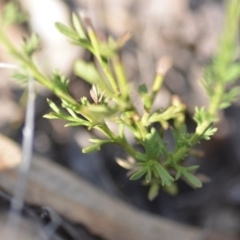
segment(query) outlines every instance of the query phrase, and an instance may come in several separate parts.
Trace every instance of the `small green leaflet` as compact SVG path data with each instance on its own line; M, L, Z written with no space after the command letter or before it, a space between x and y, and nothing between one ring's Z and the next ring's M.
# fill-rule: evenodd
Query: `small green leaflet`
M240 95L240 87L235 87L230 90L225 92L223 96L223 98L220 104L219 108L222 109L229 107L232 103L236 101Z
M146 85L145 84L141 84L138 89L139 94L144 105L146 109L150 109L151 105L151 100L148 94L148 90Z
M200 107L195 107L195 114L193 118L197 124L201 124L206 118L207 114L208 114L205 108L204 107L198 108Z
M94 143L82 149L82 152L85 153L91 153L97 151L99 151L100 150L102 145L109 143L112 143L113 141L114 140L109 140L93 139L89 139L90 142L92 142Z
M72 15L72 19L73 25L81 40L82 39L87 39L87 37L84 29L78 17L74 12Z
M177 171L177 173L175 177L175 180L177 180L181 177L183 177L188 183L194 187L199 188L203 187L202 186L202 182L195 176L191 173L189 172L192 171L196 170L198 166L184 167L179 166L175 166L175 167Z
M60 115L54 112L53 112L46 114L42 117L49 119L59 119L62 117Z
M158 163L156 163L155 165L154 163L154 168L155 168L158 174L161 179L162 185L170 186L174 180L174 179L167 171L167 170Z
M206 140L210 140L210 137L216 133L217 132L217 128L209 127L204 133L201 137Z
M82 149L82 152L85 153L91 153L97 151L101 150L100 149L100 146L102 146L96 143L94 144L93 144Z
M192 185L197 188L201 188L202 186L202 182L196 177L192 174L187 171L183 171L182 174L187 181Z
M152 172L150 168L148 168L147 171L146 178L146 182L150 182L152 179Z
M143 167L145 168L142 168L133 174L130 178L130 180L137 180L143 176L144 176L147 171L147 167Z
M67 88L69 84L69 79L68 79L62 74L61 74L59 70L55 70L52 74L51 79L55 84L61 87L61 89L65 90L66 92L67 90Z
M64 127L68 127L81 126L88 126L91 124L89 122L82 120L84 121L72 122L68 123L64 125Z
M72 39L77 40L79 39L79 36L77 32L69 27L61 23L57 22L56 24L55 22L55 27L63 34L68 37Z
M199 125L206 121L211 122L215 122L219 119L214 115L210 114L209 113L204 107L198 108L200 107L195 107L195 113L193 118L195 122Z
M136 154L136 159L140 161L146 162L148 160L146 155L142 153L138 152Z
M101 89L103 91L110 97L114 96L108 85L97 69L93 63L88 63L82 60L79 60L75 62L74 68L75 74L91 84L99 86Z
M51 100L49 99L47 99L47 101L50 107L55 113L60 114L62 113L55 103Z
M29 74L27 72L19 71L14 71L12 75L12 78L16 81L21 85L25 87L28 82L30 78Z
M155 128L152 128L150 133L148 135L147 133L146 139L145 139L143 144L145 148L146 152L146 154L147 158L151 160L152 159L158 159L161 154L163 151L163 149L165 146L163 141L158 133Z
M148 194L148 198L150 201L154 200L157 196L159 192L159 188L160 188L158 184L152 184L150 187Z
M28 15L20 9L16 2L9 2L9 3L5 5L3 10L2 13L2 22L0 22L4 25L19 24L20 24L27 21L28 19Z
M238 78L240 77L240 64L238 63L234 63L236 64L233 64L227 69L226 74L225 80L228 82L233 82Z
M37 34L32 34L30 38L26 39L24 39L23 49L26 55L28 55L30 57L32 56L34 52L38 49L40 42L40 40Z

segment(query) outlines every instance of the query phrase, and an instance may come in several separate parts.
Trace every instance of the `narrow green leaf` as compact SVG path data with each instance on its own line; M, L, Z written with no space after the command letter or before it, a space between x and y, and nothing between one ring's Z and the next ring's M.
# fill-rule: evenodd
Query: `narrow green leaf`
M178 169L175 177L175 180L179 180L182 174L183 173L179 170Z
M108 140L104 140L95 138L93 139L89 139L90 142L99 144L103 145L104 144L111 143L114 141L110 139Z
M96 144L98 143L94 144L93 144L82 149L82 152L85 153L91 153L97 151L101 150L100 149L100 144Z
M146 178L146 182L150 182L152 179L152 172L150 168L148 168L147 171Z
M25 41L23 45L23 49L26 55L28 55L30 57L32 56L34 52L38 49L40 42L40 40L37 34L33 34L29 37L31 38L25 39Z
M123 141L125 138L125 132L124 134L125 125L120 123L119 121L119 123L118 126L119 124L118 131L119 136Z
M111 143L114 141L110 139L106 140L99 139L95 138L96 139L89 139L89 141L93 143L93 144L87 147L82 150L84 154L85 153L88 153L100 150L100 147L105 144Z
M222 109L229 107L232 103L236 101L240 95L240 87L236 86L237 87L234 87L228 91L224 93L222 101L219 108Z
M158 173L158 174L161 179L162 185L170 186L174 180L174 178L167 172L165 168L160 165L161 164L156 163L154 166L154 167Z
M102 42L100 46L99 44L99 51L103 61L105 61L108 59L114 58L112 57L116 54L115 49L112 48L108 45L103 43Z
M101 104L103 105L98 105L90 104L92 105L88 105L87 108L89 111L100 114L104 114L106 116L104 117L110 116L116 112L117 111L117 107L116 109L108 107L108 106Z
M130 180L137 180L141 178L147 171L147 168L142 168L139 170L130 177Z
M68 37L75 40L79 40L79 37L77 32L69 27L61 23L57 22L58 23L55 23L56 28L63 34Z
M46 114L42 117L49 119L60 119L61 118L57 113L53 112L52 112L48 114Z
M189 172L197 170L199 167L198 165L194 165L192 166L186 167L186 168Z
M158 122L163 122L168 120L173 119L177 116L178 116L178 114L183 112L183 111L182 107L175 106L171 106L169 107L163 111L157 111L155 112L150 116L148 121L151 123Z
M144 105L145 109L149 110L151 108L152 102L150 96L148 94L148 90L145 84L143 84L139 86L138 91L142 101Z
M219 109L224 109L228 108L231 104L231 102L221 102L219 106Z
M47 100L47 101L51 109L55 112L59 114L61 114L61 112L59 108L57 106L52 100L48 99Z
M81 46L82 47L87 49L91 52L93 53L93 49L92 45L88 40L84 39L80 39L76 41L72 41L72 44Z
M202 186L202 182L196 177L192 174L186 171L182 171L182 173L185 179L192 185L197 188L201 188Z
M160 186L157 184L152 184L150 187L148 194L148 198L150 201L154 200L157 196L158 195Z
M138 152L137 152L135 157L136 157L137 160L143 161L147 161L148 160L146 155L142 153Z
M78 34L81 40L82 39L87 39L87 37L84 29L81 23L79 18L78 17L74 12L72 15L72 19L73 25Z
M102 76L101 76L99 72L94 65L95 64L89 63L87 63L81 60L79 60L75 62L74 69L75 74L91 84L95 85L99 87L100 87L101 91L103 91L110 97L114 96L113 95L113 92L111 91L109 87L106 83Z
M87 63L82 60L78 60L75 64L74 69L76 74L81 77L85 80L92 84L97 84L97 83L99 80L101 78L99 73L95 66L91 63Z
M89 122L85 121L81 121L83 122L71 122L64 125L64 127L68 127L81 126L89 126Z
M240 65L239 63L235 63L237 64L234 64L227 69L226 74L225 81L232 82L239 78L240 76Z
M166 192L170 195L174 196L178 194L178 188L176 184L176 183L173 182L171 186L165 186L163 187Z

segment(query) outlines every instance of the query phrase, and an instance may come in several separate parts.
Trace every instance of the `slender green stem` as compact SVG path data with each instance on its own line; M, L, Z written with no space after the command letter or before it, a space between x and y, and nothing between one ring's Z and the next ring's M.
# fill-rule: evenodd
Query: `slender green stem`
M2 28L0 26L0 41L5 45L9 52L13 55L18 59L24 62L28 60L21 54L19 52L13 45L6 35L4 33Z
M149 119L150 114L145 108L143 114L141 121L143 125L144 127L145 125L145 127L149 125L148 119Z
M145 139L148 132L146 128L146 126L145 128L140 120L137 120L135 123L137 127L138 128L141 135L142 141Z
M195 132L189 141L189 146L182 147L182 148L177 150L174 154L173 152L172 160L175 164L176 163L182 160L187 154L190 148L191 148L197 143L198 143L200 137L207 129L211 123L209 120L205 120L198 126L197 127ZM210 117L214 117L217 113L222 96L224 93L224 85L223 83L219 83L216 87L215 91L215 95L212 97L210 105L208 111Z
M162 58L161 58L159 62L158 63L156 71L156 75L153 84L152 91L150 97L150 108L146 110L148 111L146 112L150 112L154 101L156 97L156 96L159 91L161 87L165 76L167 72L172 65L172 61L170 57L166 56Z
M118 55L113 58L113 64L114 70L116 74L120 90L121 94L125 97L128 96L127 80L126 77L123 67L123 66L120 60L120 58Z
M106 124L102 124L102 125L95 128L101 131L107 136L114 141L114 143L120 146L134 158L136 157L136 152L134 148L133 149L129 143L128 145L128 142L124 139L117 136L112 132Z
M107 78L109 82L115 93L118 93L118 87L115 80L110 71L109 67L105 64L103 62L100 52L99 46L99 42L94 30L93 29L92 27L88 26L87 27L88 35L93 46L94 50L94 54L96 57Z
M136 159L136 153L137 153L135 149L129 144L125 141L121 141L121 142L116 143L120 146L128 153L135 159Z
M118 95L119 91L118 87L114 78L111 72L109 67L104 65L105 64L103 64L101 59L99 59L100 64L110 84L113 89L114 92L116 92L114 93Z
M156 95L159 91L162 85L164 77L162 74L158 73L157 73L155 77L152 89L151 98L151 104L152 102L151 107L155 99Z
M144 104L144 112L141 121L144 126L148 126L150 123L148 120L150 116L151 110L155 99L158 92L161 87L163 80L163 75L158 73L157 73L155 77L152 89L152 91L150 95L148 95L148 105Z
M215 95L213 97L211 101L211 103L209 107L208 113L211 115L215 115L217 110L218 110L220 102L221 102L222 96L224 93L224 85L222 82L221 84L219 83L216 87L215 91Z

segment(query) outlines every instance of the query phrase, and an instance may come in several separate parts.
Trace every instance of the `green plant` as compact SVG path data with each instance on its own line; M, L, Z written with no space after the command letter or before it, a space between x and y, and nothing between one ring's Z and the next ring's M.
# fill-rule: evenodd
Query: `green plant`
M56 22L57 29L69 38L71 42L88 50L95 56L96 62L86 62L82 60L77 60L74 66L74 73L92 85L91 93L92 101L83 96L80 100L73 99L68 90L69 80L58 71L54 71L52 76L47 77L41 73L34 62L33 55L38 48L40 40L35 33L29 39L25 39L22 48L18 50L11 42L5 34L5 28L10 24L25 21L25 15L19 14L16 5L11 4L6 7L2 17L0 32L0 40L19 63L20 69L12 75L18 80L27 81L31 76L59 97L62 103L61 107L57 106L54 102L47 99L52 112L43 116L50 119L63 119L67 121L66 126L86 126L89 130L97 129L105 135L104 139L94 138L89 140L92 144L82 150L86 153L99 150L102 145L111 143L119 145L133 158L134 162L118 159L118 164L130 170L132 180L143 178L145 183L150 186L149 199L154 199L162 185L168 192L176 192L175 180L182 178L192 186L199 189L202 185L201 181L194 175L198 166L185 166L184 158L191 153L191 149L203 139L209 140L217 130L213 124L218 121L218 110L229 106L239 97L240 87L236 86L236 81L240 74L240 67L236 59L238 47L236 43L240 13L240 1L230 0L227 9L226 24L215 56L205 70L204 78L201 82L209 97L209 108L197 107L193 118L196 123L196 129L194 133L189 133L185 124L185 106L177 97L173 97L171 106L165 109L160 109L152 112L152 106L156 96L163 82L164 76L172 64L166 56L159 62L152 88L148 90L145 84L140 85L138 91L143 104L144 111L140 114L131 100L127 80L120 57L120 50L129 38L129 33L116 40L110 37L104 42L100 42L89 18L83 13L80 18L75 14L72 15L72 28ZM138 151L129 144L125 136L125 128L129 128L140 146L142 146L143 151ZM170 128L175 141L175 147L174 151L169 151L167 143L164 139L165 131ZM107 126L106 119L116 123L119 131L115 133Z

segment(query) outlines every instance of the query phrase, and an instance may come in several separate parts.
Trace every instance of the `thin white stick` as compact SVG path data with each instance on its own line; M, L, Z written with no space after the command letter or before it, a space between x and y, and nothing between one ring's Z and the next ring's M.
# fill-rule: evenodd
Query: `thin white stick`
M9 63L6 63L0 62L0 68L14 69L18 69L19 67L17 65Z
M24 203L23 201L25 192L25 188L27 183L28 173L30 169L32 158L33 141L34 135L34 124L35 102L34 81L33 77L29 79L28 89L29 89L27 106L26 115L26 120L25 125L23 131L22 156L22 160L19 169L18 180L15 187L13 199L12 199L10 211L7 222L6 231L5 240L10 240L17 239L17 234L21 217L21 211Z
M27 183L28 173L30 169L32 157L33 140L34 134L33 135L34 127L34 118L35 106L34 101L35 97L34 88L34 80L30 77L28 86L29 92L27 105L26 120L25 125L23 131L22 156L22 160L19 169L18 181L15 187L14 194L13 198L12 198L10 210L7 221L5 235L5 240L10 240L17 239L17 235L20 221L21 221L21 210L23 209L25 188ZM40 231L36 239L43 239L48 240L54 233L59 225L61 225L61 219L57 217L57 221L49 224L42 229L39 229ZM17 65L0 62L0 68L14 69L18 69L20 67ZM58 238L54 237L59 240L64 240L60 237L56 237Z

